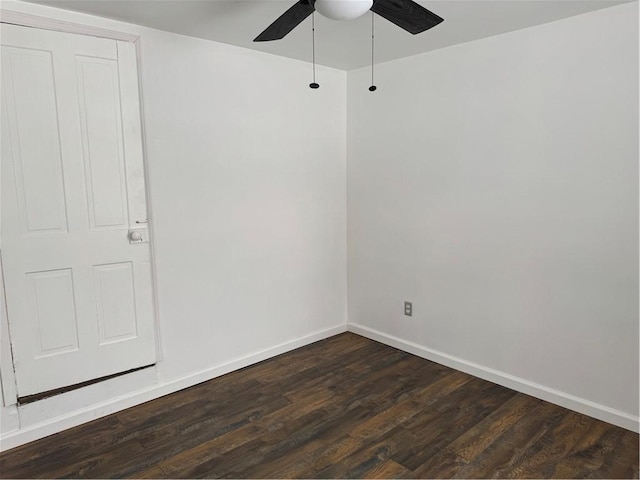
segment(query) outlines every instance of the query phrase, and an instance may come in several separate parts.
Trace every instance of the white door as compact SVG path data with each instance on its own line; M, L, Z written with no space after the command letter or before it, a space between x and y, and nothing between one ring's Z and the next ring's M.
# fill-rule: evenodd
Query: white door
M1 248L9 323L18 393L21 397L74 384L155 363L155 342L149 247L135 47L132 43L2 24L0 32L2 46L1 215Z

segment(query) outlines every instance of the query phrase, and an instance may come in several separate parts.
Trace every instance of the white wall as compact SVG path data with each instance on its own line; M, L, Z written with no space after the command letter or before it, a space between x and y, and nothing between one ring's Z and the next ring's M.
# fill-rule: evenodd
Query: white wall
M318 67L319 91L309 90L310 64L249 50L26 3L6 1L2 8L141 35L142 84L149 182L155 254L161 358L155 371L143 371L19 408L19 431L2 436L4 448L152 397L346 329L346 72ZM18 427L11 409L1 410L2 432L6 433Z
M368 92L370 69L348 72L348 205L349 323L356 331L497 381L637 430L638 404L638 7L636 2L376 66L377 92ZM413 301L414 317L403 316L403 300Z

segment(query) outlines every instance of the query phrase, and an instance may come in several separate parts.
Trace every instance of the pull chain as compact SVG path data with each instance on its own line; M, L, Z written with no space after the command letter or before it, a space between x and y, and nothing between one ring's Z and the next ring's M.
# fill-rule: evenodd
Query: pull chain
M374 14L372 10L371 15L371 86L369 87L369 91L374 92L377 88L374 83Z
M318 89L320 85L316 82L316 78L315 55L315 12L312 12L312 54L313 76L313 82L309 84L309 87L313 89Z

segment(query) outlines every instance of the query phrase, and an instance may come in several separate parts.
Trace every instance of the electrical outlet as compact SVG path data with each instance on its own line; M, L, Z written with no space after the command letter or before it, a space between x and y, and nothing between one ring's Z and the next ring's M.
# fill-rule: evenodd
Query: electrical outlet
M412 316L412 303L407 301L405 301L404 304L404 315L408 316Z

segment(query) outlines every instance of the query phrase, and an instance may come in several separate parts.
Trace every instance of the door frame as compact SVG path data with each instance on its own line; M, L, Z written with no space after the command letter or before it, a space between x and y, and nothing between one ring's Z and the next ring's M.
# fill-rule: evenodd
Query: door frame
M123 32L20 12L0 8L0 22L14 25L110 39L133 43L135 47L137 64L138 86L140 105L141 137L147 207L150 255L152 299L154 311L153 315L156 350L156 363L162 360L163 356L159 325L159 308L157 294L157 280L154 241L154 226L150 194L144 114L144 106L142 86L140 35ZM2 388L2 405L6 407L17 405L18 400L16 376L15 376L12 346L9 330L9 323L4 285L4 277L2 269L2 253L0 240L0 316L0 360L0 384Z

